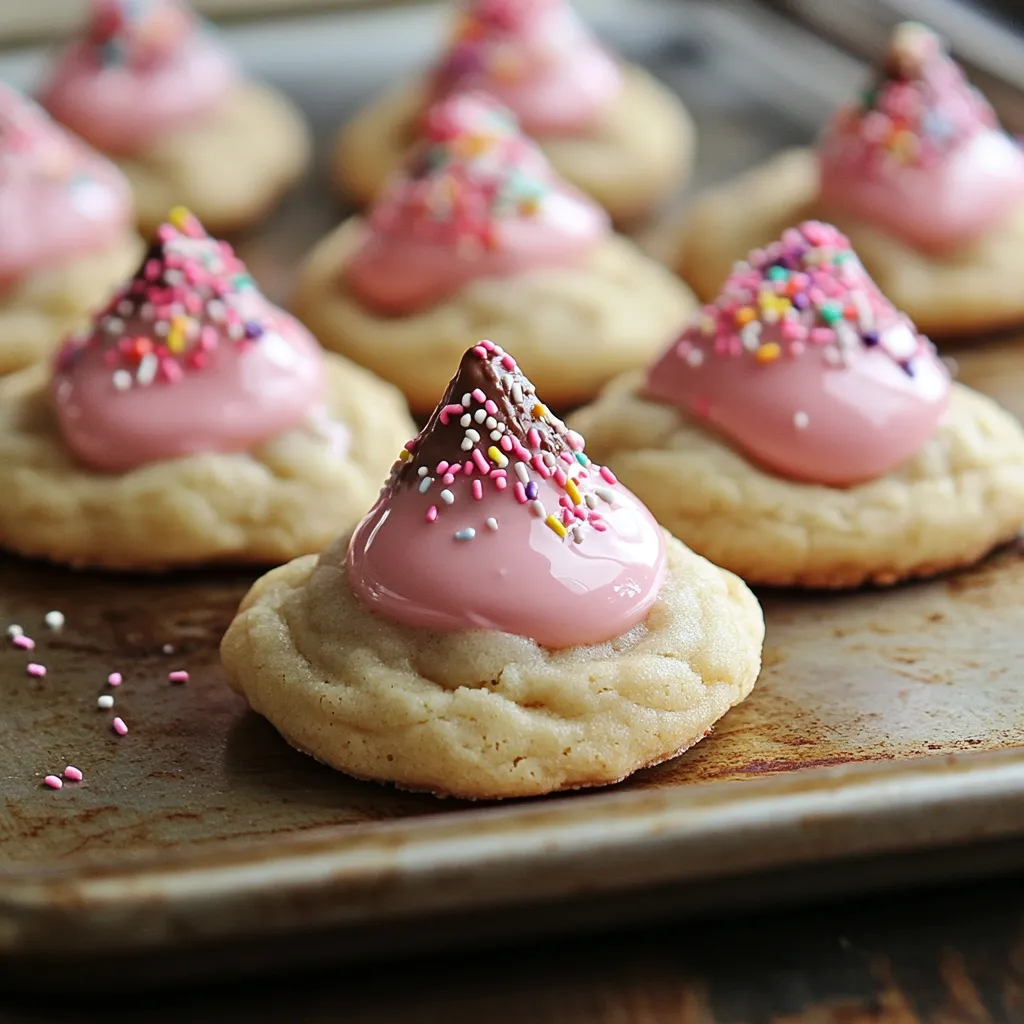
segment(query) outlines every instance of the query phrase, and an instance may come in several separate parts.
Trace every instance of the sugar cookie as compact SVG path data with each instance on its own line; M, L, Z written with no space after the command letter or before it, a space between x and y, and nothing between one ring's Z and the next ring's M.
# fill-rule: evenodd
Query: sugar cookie
M711 565L662 532L646 509L608 472L587 459L582 439L549 413L510 355L488 341L469 351L425 429L403 450L384 493L362 523L319 556L298 560L257 581L224 638L221 651L229 683L294 746L349 774L443 795L482 799L527 796L609 783L678 754L707 735L716 720L748 694L758 674L764 626L758 603L737 578Z
M450 367L480 334L517 351L524 368L550 400L560 406L586 401L615 374L648 362L696 306L690 293L674 276L610 230L606 214L588 198L555 176L539 150L518 131L513 117L495 101L481 94L460 94L433 106L424 122L424 138L365 218L353 218L322 241L301 271L294 309L326 347L341 352L399 386L417 411L429 411L445 387Z
M258 221L304 172L310 160L311 144L305 120L293 104L271 88L244 78L221 44L199 24L184 0L151 0L141 5L128 0L95 0L92 17L83 34L62 53L39 96L53 116L117 161L134 187L139 225L148 235L158 226L172 204L185 203L217 234L233 231Z
M931 344L882 295L840 233L820 223L805 223L752 255L730 278L720 295L646 373L622 377L570 423L588 436L592 452L645 501L663 525L697 551L754 583L848 588L866 582L886 584L971 563L1016 534L1024 521L1024 433L1016 420L990 400L950 381Z
M147 570L219 562L273 564L322 547L342 524L353 524L378 492L397 445L415 430L398 392L339 357L324 358L314 340L298 323L265 300L227 244L212 240L186 211L176 211L172 223L161 228L136 277L127 283L88 329L66 342L51 373L39 366L0 381L0 546L76 566Z
M817 151L792 150L698 198L691 209L680 244L679 271L705 301L714 297L737 258L777 237L786 226L808 218L828 219L844 230L882 291L926 333L936 338L967 339L1024 322L1024 292L1019 288L1017 268L1024 256L1024 156L1018 144L1000 129L990 105L971 87L932 32L912 23L896 29L882 73L856 102L840 109L827 127Z
M620 223L638 220L685 184L692 169L695 133L690 117L676 96L638 67L618 62L597 43L564 0L472 0L462 4L450 46L427 78L398 86L363 109L341 133L334 155L334 176L345 193L361 203L369 202L415 141L417 119L432 99L460 90L484 90L509 107L541 146L560 176L590 195Z

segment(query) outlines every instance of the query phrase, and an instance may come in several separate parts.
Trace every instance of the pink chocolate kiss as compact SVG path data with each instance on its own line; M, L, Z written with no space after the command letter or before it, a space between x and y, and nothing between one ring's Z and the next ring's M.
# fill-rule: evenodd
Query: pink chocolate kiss
M371 610L408 626L434 630L486 629L522 635L554 649L612 640L641 622L657 597L665 572L664 536L647 509L606 470L596 466L584 456L582 438L568 430L540 404L530 384L507 354L487 341L469 351L430 421L396 464L384 493L353 535L348 555L349 580L356 595Z
M476 278L507 277L532 269L577 265L610 230L607 215L593 202L555 176L540 151L518 131L513 118L489 97L463 93L433 107L425 122L424 137L405 167L390 181L369 215L362 244L342 270L349 287L364 304L387 315L403 315L427 308L452 295Z
M219 44L195 24L195 18L183 0L157 0L137 16L125 0L94 0L93 20L86 35L70 44L60 56L39 98L52 115L101 150L117 154L139 154L162 136L203 116L219 104L239 76L233 60Z
M962 246L990 230L1024 199L1024 156L1018 144L999 128L993 109L969 83L936 36L921 26L909 24L896 29L884 69L862 103L845 107L831 120L819 147L820 191L825 206L877 223L922 250L947 250Z
M157 240L135 278L124 287L85 335L70 340L58 355L52 387L58 420L68 447L83 464L98 471L123 472L157 461L203 452L244 451L300 423L317 410L323 394L322 357L315 340L294 319L271 305L257 290L227 244L210 239L191 217L160 229Z
M949 376L930 343L880 293L837 230L811 221L786 232L781 241L750 255L750 264L731 275L721 295L649 370L646 387L648 395L705 419L756 461L779 475L839 488L877 478L897 468L932 436L948 405Z

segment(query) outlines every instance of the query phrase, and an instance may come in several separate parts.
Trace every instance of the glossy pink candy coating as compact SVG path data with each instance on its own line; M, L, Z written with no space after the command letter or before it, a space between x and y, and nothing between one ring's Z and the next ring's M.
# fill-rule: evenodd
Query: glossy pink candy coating
M750 263L733 273L720 295L649 370L645 389L651 397L677 406L707 421L758 463L781 476L832 486L847 486L884 476L910 457L933 435L948 406L949 375L930 342L882 296L840 233L830 226L809 222L786 232L781 241L750 255Z
M592 463L581 464L582 440L544 410L540 420L539 446L519 441L518 427L530 424L537 397L526 389L519 402L501 382L500 349L478 348L467 354L448 395L411 447L413 455L397 463L387 489L353 535L348 556L348 578L355 594L370 610L410 627L434 630L484 629L522 635L554 649L609 641L641 622L656 599L666 571L663 533L646 508L623 486L608 481ZM517 438L518 449L510 447L503 471L487 451L496 444L483 429L481 442L465 450L459 442L478 426L475 413L494 401L497 422L510 424L504 436ZM553 469L545 475L534 461L557 448ZM546 522L547 515L555 515L569 532L563 537ZM437 471L448 460L460 467L456 474ZM471 378L487 377L477 397ZM524 487L536 488L536 497L526 502ZM491 376L480 370L498 364L498 372ZM480 475L477 451L489 472ZM475 426L460 427L465 414ZM537 515L536 500L543 504L544 516ZM437 458L446 449L450 458Z
M618 64L585 27L565 0L469 0L463 7L450 48L434 74L434 90L441 95L464 89L483 89L514 111L526 131L536 137L582 134L601 123L623 86Z
M53 116L101 150L112 153L130 155L144 151L163 136L203 116L221 102L238 77L237 66L221 45L195 23L195 18L183 0L154 0L135 15L129 0L95 0L88 32L65 48L40 93L40 100Z
M829 124L819 147L820 189L825 205L878 224L922 250L949 250L966 244L993 228L1024 200L1024 154L1017 142L1000 129L992 107L967 81L960 67L947 55L939 39L919 25L903 25L895 31L883 77L867 94L867 102L842 108Z
M114 165L64 130L32 102L0 82L0 289L42 268L51 267L116 243L132 229L132 197L127 181Z
M369 215L362 244L342 269L347 285L366 306L389 315L404 315L427 308L454 294L472 280L484 277L502 278L540 268L578 265L611 230L606 213L591 200L556 177L541 152L519 132L513 117L491 98L478 94L461 94L437 104L425 118L423 139L403 169L391 178Z
M127 284L86 333L69 341L58 354L52 388L59 423L68 447L83 464L98 471L123 472L150 463L202 452L244 451L302 422L317 408L323 396L322 354L313 337L295 320L266 301L226 244L209 238L192 218L184 233L166 224L135 279Z

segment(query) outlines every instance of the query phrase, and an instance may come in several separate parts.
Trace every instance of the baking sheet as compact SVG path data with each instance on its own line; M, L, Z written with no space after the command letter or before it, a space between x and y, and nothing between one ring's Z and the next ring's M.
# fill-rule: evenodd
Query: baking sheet
M76 573L0 557L0 628L17 621L38 641L33 654L0 647L0 976L23 983L48 977L24 968L72 951L61 978L97 983L89 958L142 958L132 979L174 964L191 973L225 962L202 953L207 944L250 943L279 939L273 962L310 957L310 944L286 942L293 932L329 929L335 940L311 945L351 955L565 924L568 901L620 896L633 914L652 912L668 902L624 895L657 886L684 887L674 909L693 911L811 887L812 866L836 865L832 884L870 884L869 856L944 849L946 872L973 863L967 846L1024 836L1024 638L1024 549L1011 546L972 571L924 584L847 596L764 594L768 630L764 672L752 697L723 720L714 736L683 756L608 790L491 807L439 801L343 778L295 752L223 685L216 646L252 574L221 572L143 580ZM693 109L703 133L699 183L741 169L777 147L807 141L831 105L857 83L861 68L790 26L742 5L612 1L581 5L603 32L679 88ZM308 110L324 143L344 112L396 73L426 60L443 25L443 11L428 8L231 29L229 37L252 67L291 92ZM340 215L320 172L239 248L271 295L286 299L295 261ZM1024 414L1024 354L1007 341L961 355L963 377ZM0 77L26 84L39 67L39 53L0 58ZM52 793L40 780L70 763L83 769L86 781ZM111 691L130 732L117 738L95 700ZM791 884L741 882L785 869L800 871ZM67 617L63 631L48 631L42 617L56 607ZM45 679L25 675L30 659L48 666ZM185 686L168 682L174 668L191 673ZM125 676L116 692L104 685L112 670ZM1019 863L1016 848L1003 845L1003 859ZM523 912L544 904L556 913Z

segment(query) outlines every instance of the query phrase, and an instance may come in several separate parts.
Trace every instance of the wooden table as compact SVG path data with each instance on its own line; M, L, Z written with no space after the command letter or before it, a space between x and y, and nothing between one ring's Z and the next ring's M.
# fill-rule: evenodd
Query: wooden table
M601 936L454 953L441 958L337 969L323 968L309 975L158 994L129 992L114 960L109 967L110 994L90 1003L62 1004L57 996L61 968L54 963L54 995L27 1005L0 998L0 1018L5 1024L142 1021L163 1024L198 1021L375 1024L434 1022L441 1024L662 1024L908 1024L920 1021L972 1024L1024 1020L1024 877L825 906Z

